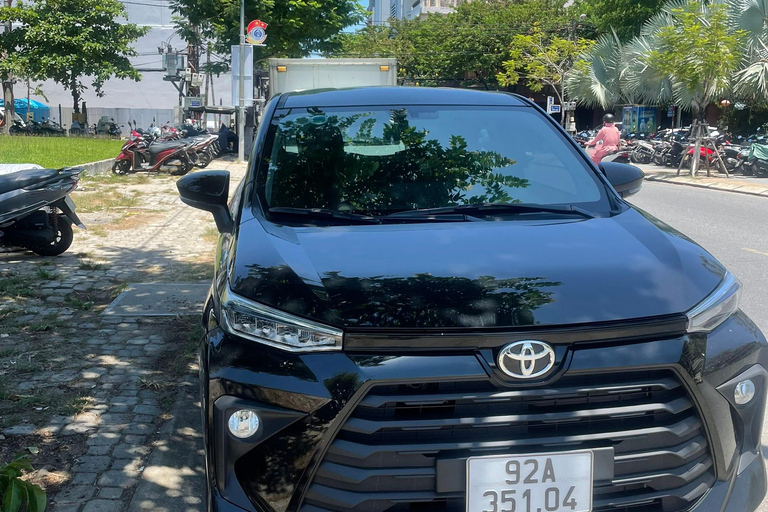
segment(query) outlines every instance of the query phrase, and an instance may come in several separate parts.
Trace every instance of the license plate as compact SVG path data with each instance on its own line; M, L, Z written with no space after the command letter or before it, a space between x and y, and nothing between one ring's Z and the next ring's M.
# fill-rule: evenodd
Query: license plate
M74 201L68 196L65 196L65 204L74 212L76 208Z
M467 512L591 512L593 488L593 454L590 450L558 453L507 456L471 457L467 460Z

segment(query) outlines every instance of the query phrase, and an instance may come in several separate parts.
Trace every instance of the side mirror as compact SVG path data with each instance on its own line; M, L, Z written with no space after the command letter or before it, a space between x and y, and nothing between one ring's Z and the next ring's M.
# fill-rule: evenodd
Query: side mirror
M183 177L176 182L182 202L190 206L212 212L218 231L222 233L231 231L233 226L233 220L227 205L229 190L230 175L228 171L217 171L213 170L190 174Z
M642 186L644 176L644 172L636 166L621 163L611 162L602 162L599 167L616 191L620 194L623 199L639 191Z

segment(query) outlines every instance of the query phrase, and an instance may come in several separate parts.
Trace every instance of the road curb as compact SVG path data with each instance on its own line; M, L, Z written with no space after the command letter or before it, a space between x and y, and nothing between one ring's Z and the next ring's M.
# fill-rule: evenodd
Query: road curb
M115 160L114 158L107 159L93 162L91 162L74 166L72 167L81 167L85 169L84 173L86 176L91 175L91 176L96 175L105 174L111 172L112 165Z
M750 184L746 186L743 182L729 183L729 184L714 182L697 182L690 178L679 176L669 176L651 173L645 175L645 180L686 186L730 192L761 197L768 197L768 186L764 187L757 187Z

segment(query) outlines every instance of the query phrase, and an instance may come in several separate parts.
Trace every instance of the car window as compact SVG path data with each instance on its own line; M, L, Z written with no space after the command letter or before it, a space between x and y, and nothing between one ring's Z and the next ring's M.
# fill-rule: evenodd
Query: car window
M375 212L481 203L588 204L605 200L604 187L574 148L537 112L530 108L421 106L417 107L379 107L291 109L278 110L269 129L261 169L259 192L268 207L320 208L352 211Z

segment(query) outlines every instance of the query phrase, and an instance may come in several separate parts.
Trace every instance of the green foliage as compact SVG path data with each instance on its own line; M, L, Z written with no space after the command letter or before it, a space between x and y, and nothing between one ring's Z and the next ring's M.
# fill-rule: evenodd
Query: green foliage
M678 104L690 106L695 114L702 116L707 105L718 97L730 87L732 77L738 66L740 58L740 44L746 34L742 31L730 31L728 27L726 8L721 4L706 4L693 0L684 7L670 9L671 23L660 28L656 35L658 44L645 56L640 59L643 65L659 71L671 79L673 96Z
M26 512L43 512L47 505L47 498L41 487L21 479L23 473L34 470L26 456L21 455L16 457L10 462L0 466L0 512L16 512L20 510L22 505L26 504Z
M0 136L0 163L34 163L46 168L57 168L76 165L115 157L119 153L123 142L119 140L69 137L37 137L15 136Z
M397 57L400 76L408 81L428 85L451 83L457 85L479 84L488 89L499 88L497 76L504 71L503 63L507 56L507 51L515 35L525 33L536 23L543 31L567 34L571 16L578 16L577 12L567 12L561 5L545 0L521 0L513 2L497 0L476 0L460 3L454 12L445 15L433 14L424 19L404 20L390 20L388 25L367 26L353 34L341 34L338 39L340 49L331 53L335 57Z
M266 0L257 2L247 1L245 5L246 23L257 18L269 24L265 48L255 48L255 59L263 59L271 56L302 57L314 52L330 51L338 45L334 38L342 30L363 20L364 12L355 0ZM175 13L183 16L191 26L198 27L200 36L214 42L214 50L225 55L230 53L230 45L239 43L240 2L231 0L172 0L171 4Z
M627 41L638 35L644 23L653 16L658 13L666 0L586 0L582 5L591 23L593 23L601 34L610 35L615 33L620 41Z
M20 3L15 7L0 7L0 19L5 19L19 25L1 45L6 49L11 49L22 56L15 65L25 67L23 75L38 80L51 79L72 93L75 111L79 113L79 99L87 88L85 81L89 81L98 96L103 96L102 86L109 78L140 80L140 75L130 63L129 57L137 55L130 45L150 29L132 24L120 24L117 19L126 16L125 7L117 0L33 0L28 4Z
M622 72L626 67L623 55L623 49L621 41L616 33L601 35L589 51L582 54L578 57L571 71L566 77L564 85L568 97L576 99L584 106L607 108L620 103L633 103L632 99L625 94L621 87Z
M558 35L547 34L536 25L530 32L514 36L510 45L509 60L504 62L504 72L498 75L499 82L503 85L516 84L521 77L525 79L529 88L534 91L540 91L547 87L551 88L557 96L561 104L566 100L563 85L566 76L570 71L578 57L584 53L592 46L593 42L582 38L565 38Z

